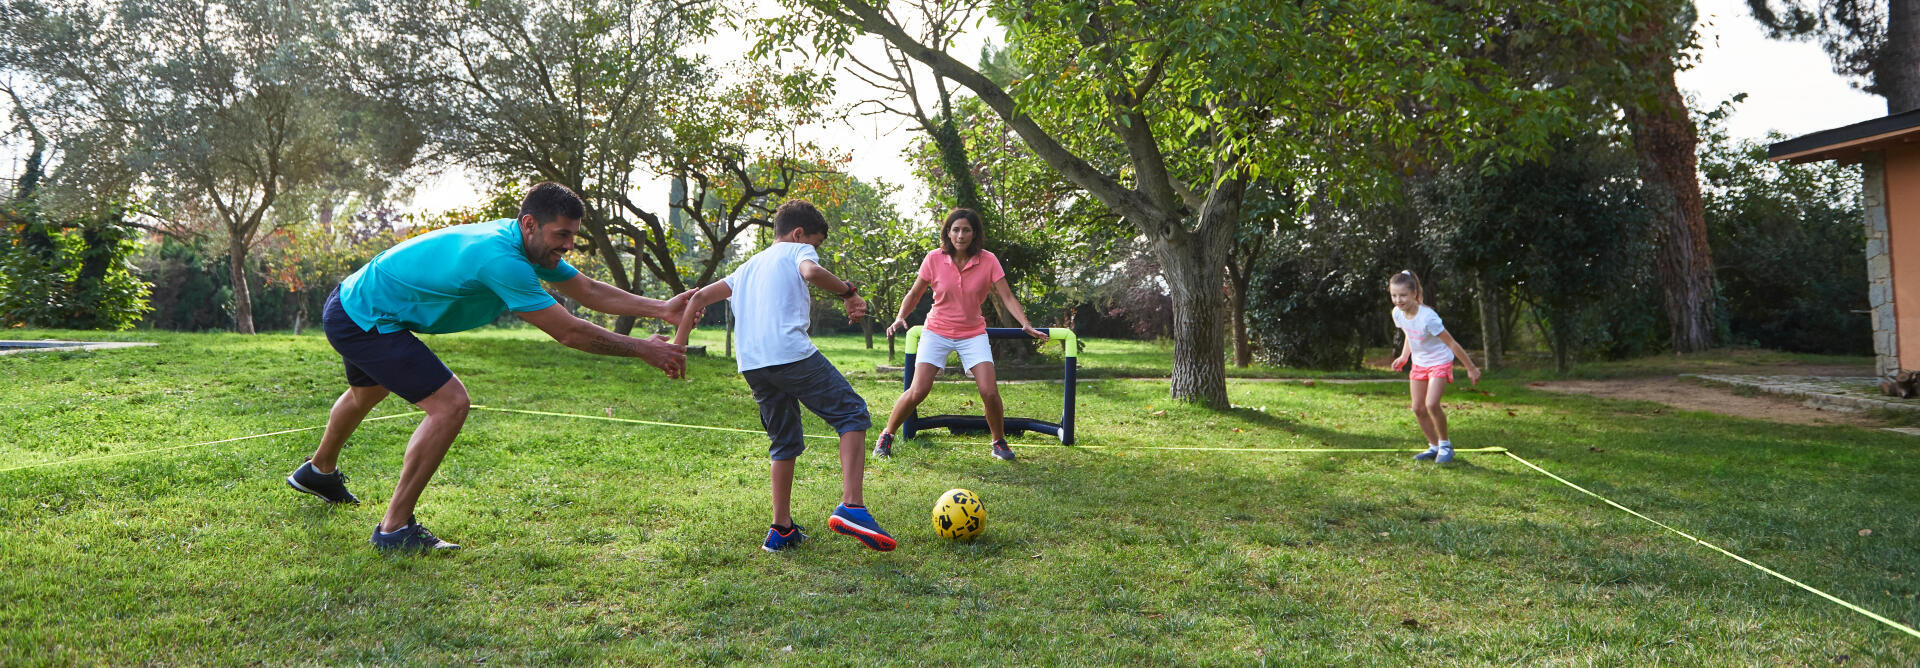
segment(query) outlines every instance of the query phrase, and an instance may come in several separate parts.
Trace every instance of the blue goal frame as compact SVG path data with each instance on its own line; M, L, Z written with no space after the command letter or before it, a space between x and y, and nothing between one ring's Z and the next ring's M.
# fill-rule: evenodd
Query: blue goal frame
M1069 328L1046 328L1049 338L1064 343L1064 407L1058 423L1033 418L1003 417L1006 434L1012 436L1031 431L1053 435L1064 445L1073 445L1078 339ZM946 428L953 434L989 432L986 417L975 415L938 415L921 417L915 409L902 424L902 439L912 439L918 431ZM905 345L906 352L903 373L903 390L911 388L916 368L918 343L924 327L914 326L908 330ZM987 333L990 339L1032 339L1022 328L988 328Z

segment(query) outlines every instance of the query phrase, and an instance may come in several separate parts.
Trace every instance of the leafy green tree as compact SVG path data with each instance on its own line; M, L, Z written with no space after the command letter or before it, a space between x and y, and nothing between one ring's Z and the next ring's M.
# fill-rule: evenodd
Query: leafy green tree
M54 179L96 202L110 202L135 192L146 196L142 212L182 228L214 228L224 235L232 283L235 329L246 334L254 331L247 275L249 253L273 230L271 213L282 196L349 171L391 175L409 167L419 143L407 130L406 116L339 90L316 47L327 26L328 2L289 4L275 0L172 0L101 2L82 0L18 0L0 26L9 46L0 52L0 63L33 76L65 121L81 128L66 146L64 169L76 176L95 169L110 179ZM360 183L384 183L382 178L363 178Z
M816 121L827 86L812 72L751 71L735 83L723 84L715 67L684 45L712 36L721 7L716 2L655 0L361 0L343 17L339 50L362 77L363 90L432 118L430 137L437 156L471 166L496 182L546 180L568 185L586 200L583 249L598 256L611 284L637 293L648 277L672 292L710 281L741 234L761 224L799 177L833 157L791 140L793 127ZM639 202L633 193L659 175L687 182L687 196L661 207ZM677 209L698 231L676 230L667 209ZM634 319L622 317L615 329L627 333Z
M889 200L900 188L883 180L870 184L848 175L834 173L809 179L809 185L796 193L820 204L832 227L831 241L823 249L824 260L836 275L859 284L869 304L870 315L859 323L868 349L874 348L874 328L885 325L917 274L920 258L925 252L923 234L899 214ZM890 360L893 354L893 337L888 337Z
M822 52L842 52L857 33L878 36L935 73L968 88L1050 166L1137 228L1158 255L1174 304L1173 397L1226 407L1222 288L1226 250L1239 227L1246 186L1263 175L1307 165L1320 184L1365 183L1387 170L1391 160L1349 152L1351 137L1368 137L1377 146L1451 154L1466 146L1492 145L1514 154L1541 145L1564 103L1554 91L1511 86L1497 68L1479 66L1473 56L1475 14L1500 8L1442 6L1411 2L1276 2L1210 1L1175 3L1057 2L995 3L990 15L1006 28L1019 60L1031 77L1004 87L946 53L945 45L918 40L878 5L858 0L782 0L797 13L779 23L769 40L808 40Z
M1552 154L1495 173L1460 169L1439 178L1430 195L1435 202L1427 242L1441 263L1496 287L1514 287L1536 316L1560 370L1567 371L1576 352L1585 349L1632 347L1616 339L1635 336L1630 326L1647 320L1622 318L1620 294L1645 294L1654 223L1631 153L1601 136L1559 139Z
M1732 340L1774 349L1816 353L1865 355L1872 353L1871 325L1866 314L1868 308L1862 215L1860 167L1825 162L1795 165L1768 161L1766 143L1732 139L1717 129L1709 129L1703 159L1707 218L1718 257L1716 271Z

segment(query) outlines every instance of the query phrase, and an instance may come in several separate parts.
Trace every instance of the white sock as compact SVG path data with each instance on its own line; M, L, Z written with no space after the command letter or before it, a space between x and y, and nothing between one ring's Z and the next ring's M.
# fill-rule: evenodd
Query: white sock
M1450 441L1442 439L1439 443L1439 447L1446 448L1451 448L1453 447Z

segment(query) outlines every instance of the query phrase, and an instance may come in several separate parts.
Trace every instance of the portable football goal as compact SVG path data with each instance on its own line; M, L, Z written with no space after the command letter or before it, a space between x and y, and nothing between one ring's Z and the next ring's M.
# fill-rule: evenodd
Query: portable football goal
M1053 435L1064 445L1074 444L1074 425L1077 355L1078 349L1076 335L1067 328L1046 328L1049 338L1064 344L1064 385L1063 409L1058 423L1038 419L1008 416L1003 419L1006 435L1013 436L1030 431ZM946 428L953 434L987 433L989 429L985 415L947 415L919 416L917 409L906 418L902 427L902 439L912 438L918 431ZM911 388L916 370L918 344L923 328L915 325L908 330L905 345L906 352L903 373L903 390ZM990 339L1032 339L1022 328L988 328L987 333ZM944 360L929 363L944 364Z

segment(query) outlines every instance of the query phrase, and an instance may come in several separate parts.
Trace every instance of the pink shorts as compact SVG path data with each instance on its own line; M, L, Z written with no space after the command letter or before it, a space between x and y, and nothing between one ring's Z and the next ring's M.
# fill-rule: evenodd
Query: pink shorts
M1449 383L1453 382L1453 366L1452 361L1441 365L1427 366L1412 366L1409 376L1410 380L1421 380L1442 379Z

